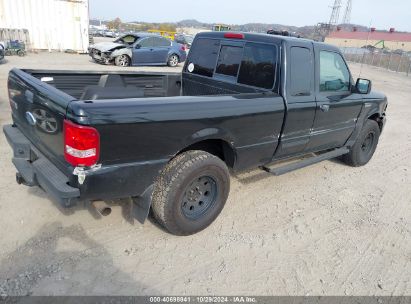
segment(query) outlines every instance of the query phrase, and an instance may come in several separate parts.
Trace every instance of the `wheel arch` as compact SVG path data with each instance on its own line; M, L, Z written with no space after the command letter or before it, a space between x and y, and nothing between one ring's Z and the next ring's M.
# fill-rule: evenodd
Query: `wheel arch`
M380 131L382 131L383 125L383 117L379 112L375 112L373 113L369 113L367 116L367 120L371 120L376 121L380 129Z
M187 151L194 150L200 150L211 154L219 158L226 163L227 167L234 168L236 161L237 157L235 148L227 141L225 139L217 138L208 138L206 139L199 140L187 146L183 149L179 151L176 155L178 155Z
M132 50L129 48L118 48L120 49L116 49L112 52L111 56L114 58L117 57L121 55L127 55L130 59L131 61L132 57Z
M178 59L178 63L180 63L181 57L174 49L171 49L169 53L168 54L167 59L167 63L168 63L171 56L176 55Z

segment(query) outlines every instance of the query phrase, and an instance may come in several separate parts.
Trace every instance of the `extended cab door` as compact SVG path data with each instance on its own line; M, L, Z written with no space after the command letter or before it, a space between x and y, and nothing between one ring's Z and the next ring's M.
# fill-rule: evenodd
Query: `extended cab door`
M283 86L283 95L287 102L287 113L279 147L273 159L277 159L303 153L306 147L309 142L311 130L314 120L316 108L315 92L314 55L313 43L297 41L289 41L283 49L285 50L283 62L286 62L286 66L282 71L286 71L282 78L286 80Z
M352 93L352 87L353 83L351 75L347 65L341 54L335 49L322 45L315 45L316 67L316 84L317 104L314 124L311 132L310 141L305 151L316 151L339 147L343 146L351 134L354 130L362 105L362 98L360 94Z

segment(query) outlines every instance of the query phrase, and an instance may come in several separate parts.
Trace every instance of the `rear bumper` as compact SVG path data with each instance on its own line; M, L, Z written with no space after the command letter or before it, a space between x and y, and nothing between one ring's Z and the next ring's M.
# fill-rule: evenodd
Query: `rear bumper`
M18 128L11 125L4 125L3 131L9 143L13 150L13 156L12 161L18 172L16 176L18 182L30 186L39 186L55 200L65 207L70 207L76 204L80 197L80 189L68 185L69 181L68 177L65 175L39 151L34 147L31 143L21 132Z

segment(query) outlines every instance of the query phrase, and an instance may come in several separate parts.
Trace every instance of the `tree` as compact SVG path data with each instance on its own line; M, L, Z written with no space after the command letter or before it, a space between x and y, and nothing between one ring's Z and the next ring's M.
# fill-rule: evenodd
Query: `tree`
M107 25L109 29L112 29L119 30L122 24L122 22L120 18L118 17L113 20L108 22Z

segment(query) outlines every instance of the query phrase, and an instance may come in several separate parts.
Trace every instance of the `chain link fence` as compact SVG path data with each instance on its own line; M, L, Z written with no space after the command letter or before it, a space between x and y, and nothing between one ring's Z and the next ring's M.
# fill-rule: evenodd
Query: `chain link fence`
M364 48L341 48L342 51L347 61L352 62L365 64L375 66L384 69L400 73L404 73L408 76L411 76L411 52L406 52L399 50L391 51L380 49L375 49L371 50Z

